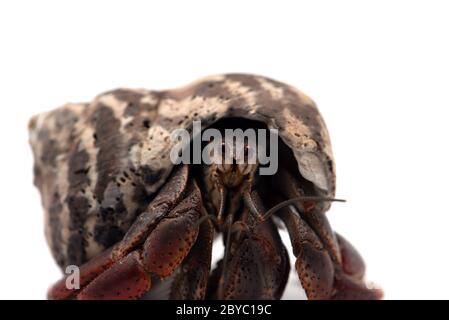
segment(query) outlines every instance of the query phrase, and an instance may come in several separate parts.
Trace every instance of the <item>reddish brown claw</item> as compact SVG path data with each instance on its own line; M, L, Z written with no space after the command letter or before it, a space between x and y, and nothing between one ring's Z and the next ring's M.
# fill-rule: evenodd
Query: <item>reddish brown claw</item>
M117 262L87 285L77 296L77 299L84 300L111 300L132 299L136 299L149 290L151 283L150 277L143 265L142 260L138 252L136 250Z
M66 288L65 278L61 280L50 290L49 297L56 299L66 299L70 298L85 299L135 299L140 297L150 289L152 274L162 279L169 276L178 268L190 251L197 239L199 228L198 221L202 215L203 209L200 191L193 181L185 192L189 193L183 200L178 202L180 196L184 191L175 192L169 187L164 188L159 195L150 206L161 208L156 206L158 199L165 199L164 204L171 201L177 205L164 206L164 210L154 209L143 214L148 215L157 211L160 215L158 223L154 222L131 228L130 233L124 240L111 249L92 259L80 268L80 290L71 290ZM200 244L207 240L203 237L197 245L197 251L203 252L203 274L208 274L210 266L210 260L211 240L205 244ZM188 174L188 170L181 170L174 172L173 181L178 182ZM123 252L129 251L128 246L134 251L121 258ZM193 295L198 295L198 289L192 287ZM145 242L141 244L143 235L147 235ZM150 230L138 230L147 226ZM206 286L203 282L204 291L201 296L204 296ZM207 237L207 231L203 231L203 236ZM195 261L195 256L190 262ZM138 219L136 223L143 221Z
M87 286L90 282L106 270L114 263L114 259L112 257L112 248L108 249L93 259L89 260L88 262L81 266L79 272L80 278L79 280L80 288ZM64 277L53 285L50 289L48 293L48 299L55 300L70 299L75 297L77 293L79 293L80 289L74 289L70 286L67 285L67 277Z

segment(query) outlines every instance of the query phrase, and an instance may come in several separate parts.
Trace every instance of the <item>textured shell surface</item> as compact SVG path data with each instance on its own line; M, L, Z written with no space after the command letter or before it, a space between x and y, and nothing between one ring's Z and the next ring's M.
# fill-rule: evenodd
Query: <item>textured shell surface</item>
M46 218L45 229L46 237L58 265L80 264L121 239L138 214L146 208L149 200L166 180L173 167L170 157L170 151L175 143L169 138L172 131L181 127L191 131L193 120L201 120L203 129L224 118L237 117L264 122L268 128L278 130L280 138L292 150L302 176L313 183L324 196L335 196L335 169L329 137L325 124L314 102L307 96L291 86L261 76L241 74L229 74L208 77L184 87L173 90L153 91L142 89L119 89L101 94L89 103L70 103L52 111L34 116L30 122L30 140L35 160L35 183L40 191Z

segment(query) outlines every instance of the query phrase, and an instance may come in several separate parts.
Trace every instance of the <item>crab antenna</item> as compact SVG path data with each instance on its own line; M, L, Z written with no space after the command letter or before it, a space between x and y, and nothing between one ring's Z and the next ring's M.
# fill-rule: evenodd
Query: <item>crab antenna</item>
M330 198L326 197L314 196L302 196L300 197L292 198L284 201L276 205L267 211L261 218L261 222L265 221L269 218L277 211L292 204L296 203L300 201L305 201L326 202L346 202L346 200L342 199Z

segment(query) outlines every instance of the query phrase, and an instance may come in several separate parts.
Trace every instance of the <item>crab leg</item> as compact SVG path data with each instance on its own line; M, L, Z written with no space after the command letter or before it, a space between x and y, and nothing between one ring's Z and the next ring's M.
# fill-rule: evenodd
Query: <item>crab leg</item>
M311 228L316 233L323 244L337 263L341 263L341 256L340 251L336 237L327 218L323 212L319 211L315 203L301 204L297 204L295 205L300 212L305 212L304 219ZM284 195L287 198L294 198L307 195L304 190L300 185L299 181L293 177L290 173L285 170L281 170L275 177L273 180L275 187L278 188L280 194ZM301 181L305 184L307 182Z
M285 253L277 251L271 244L265 242L269 239L254 235L249 235L232 242L232 252L226 269L223 268L219 284L217 297L220 299L280 299L283 292L288 274L288 261ZM271 221L265 224L271 224Z
M83 288L88 285L91 281L97 277L113 265L115 262L111 254L113 248L110 248L87 262L80 267L80 278L79 280L80 288ZM48 293L48 298L52 300L62 300L71 299L75 297L78 292L79 294L79 289L71 289L65 284L68 279L68 275L54 284L50 289Z
M169 298L176 300L181 300L185 299L190 300L200 300L205 298L208 279L211 266L212 248L214 233L213 225L210 220L206 220L201 224L197 241L184 261L175 277L171 287Z
M383 295L383 291L381 289L373 288L368 288L364 282L359 280L359 281L343 273L337 273L335 280L335 292L331 299L336 300L377 300L382 299Z
M337 233L336 235L339 245L341 253L342 259L342 268L345 274L346 274L357 279L363 279L365 272L365 264L362 258L359 253L344 237Z
M80 278L81 291L70 290L65 288L65 278L58 282L49 292L49 297L56 299L66 299L76 297L83 299L110 299L137 298L147 291L151 284L150 276L153 275L162 278L168 277L181 263L190 251L197 238L199 226L197 222L203 211L200 191L193 181L188 191L188 196L181 201L177 206L164 215L152 229L142 245L142 238L135 242L134 250L129 253L122 251L117 252L125 252L124 256L114 254L116 249L121 247L121 243L80 267L81 280ZM141 231L138 236L147 232Z
M316 234L302 218L290 206L280 210L278 214L286 226L290 237L294 255L297 257L295 265L299 278L309 300L324 299L330 299L332 295L334 284L334 265L329 254Z
M271 219L261 223L251 214L248 208L245 208L240 222L234 223L233 235L229 250L229 260L222 262L220 279L219 277L215 296L220 299L280 299L284 290L287 281L290 268L287 251L282 243L276 227ZM254 207L261 215L263 210L257 197Z
M364 281L365 267L364 261L357 251L347 240L337 233L336 234L340 246L342 259L342 270L336 274L335 283L335 292L332 299L345 300L377 300L383 298L383 290L375 288L371 289L367 287Z
M117 262L87 285L77 296L77 299L82 300L93 300L136 299L149 290L151 286L151 280L149 275L145 269L145 266L139 251L133 251L125 257Z
M131 297L130 295L141 291L140 288L145 287L149 290L150 283L150 279L143 270L141 258L137 251L120 259L116 260L112 254L112 248L95 257L84 264L80 268L80 288L76 289L71 289L66 286L67 277L63 278L53 285L48 292L48 299L60 300L77 298L86 299L90 298L93 299L124 299L124 295ZM126 293L123 289L123 284L127 281L131 281L136 281L136 285L131 293L127 291L131 291L130 286L126 286ZM97 283L95 287L95 298L92 289L88 289L93 282ZM113 283L117 288L111 291L107 286Z
M381 290L373 289L368 288L363 280L365 267L362 258L351 244L341 236L337 235L340 247L342 260L342 265L339 264L332 260L328 252L318 237L315 233L296 211L293 207L281 209L278 215L286 226L290 236L294 254L297 258L295 266L302 285L307 295L308 299L334 299L338 300L345 299L355 300L370 299L379 299L383 296Z

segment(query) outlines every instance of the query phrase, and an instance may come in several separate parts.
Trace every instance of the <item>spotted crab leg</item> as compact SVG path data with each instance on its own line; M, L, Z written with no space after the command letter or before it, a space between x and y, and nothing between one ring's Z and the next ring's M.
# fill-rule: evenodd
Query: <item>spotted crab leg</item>
M118 243L113 249L108 250L80 267L80 290L71 290L66 288L64 279L55 284L49 293L49 298L58 299L76 298L81 299L127 299L138 298L150 289L152 275L162 279L171 275L182 263L196 241L199 231L199 226L197 222L203 213L203 209L200 191L193 181L185 191L185 185L177 183L187 180L186 169L181 169L175 172L173 177L161 191L143 215L149 218L139 219L134 223L145 225L148 230L140 226L133 226L123 242ZM177 203L184 193L188 194ZM206 259L203 263L208 272ZM151 218L151 211L155 217ZM201 243L197 246L202 247Z
M317 205L314 201L309 203L299 203L295 204L299 211L306 212L303 218L315 233L316 233L323 244L337 263L341 263L341 256L340 251L336 237L325 214L319 210ZM308 195L300 185L306 185L307 183L304 179L301 182L296 179L286 170L280 170L276 176L272 179L274 187L287 199L300 197Z
M285 288L290 268L288 254L281 240L276 227L271 219L260 224L245 206L240 221L233 224L229 253L228 261L222 261L214 272L211 280L216 282L211 284L209 291L215 290L210 296L220 299L280 299ZM255 207L262 215L262 208L258 200Z
M338 254L339 260L335 259L335 254L329 248L329 242L326 246L326 241L329 237L322 238L310 224L310 220L306 219L310 213L306 212L300 213L295 207L291 206L280 210L277 214L286 226L290 236L293 252L297 259L295 265L299 278L308 298L312 300L321 299L379 299L383 296L380 290L368 288L364 281L365 266L363 260L359 254L351 244L341 236L335 233L334 237L337 243L331 247L338 249Z
M184 261L175 277L170 289L170 293L169 298L175 300L201 300L205 298L208 280L211 267L212 248L214 236L214 229L211 220L207 220L201 223L197 240L186 259Z
M298 276L309 300L326 299L331 299L333 291L335 271L333 262L329 254L316 234L309 226L299 215L292 207L287 207L280 210L278 214L286 226L290 237L294 255L297 259L295 265Z

